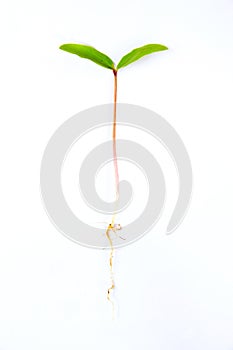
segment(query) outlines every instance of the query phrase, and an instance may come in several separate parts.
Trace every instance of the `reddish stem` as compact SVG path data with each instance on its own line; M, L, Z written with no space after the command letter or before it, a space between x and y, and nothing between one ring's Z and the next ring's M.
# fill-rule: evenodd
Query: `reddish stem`
M117 160L116 143L116 127L117 109L117 70L114 69L113 71L114 77L114 104L113 123L113 131L112 135L113 141L113 157L114 161L115 177L116 195L116 203L119 197L119 179L118 164ZM112 223L113 226L114 224L114 220L115 214L114 212Z
M114 103L113 124L112 136L113 142L113 155L114 165L115 175L116 197L116 204L119 197L119 180L118 165L117 161L116 142L116 128L117 106L117 70L113 69L114 79ZM110 236L110 231L114 228L114 224L116 212L114 212L112 218L112 222L108 226L106 233L106 235L109 241L111 250L109 262L110 267L111 281L111 285L108 289L107 297L110 302L112 303L113 317L114 319L114 304L110 297L111 292L115 287L113 273L113 255L114 249L112 240Z

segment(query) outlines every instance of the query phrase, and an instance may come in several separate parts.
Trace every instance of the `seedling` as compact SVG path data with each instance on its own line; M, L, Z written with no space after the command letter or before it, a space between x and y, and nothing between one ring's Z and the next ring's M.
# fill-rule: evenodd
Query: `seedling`
M103 53L95 49L94 47L86 45L68 43L60 46L60 49L73 54L80 56L80 57L88 59L105 68L112 70L114 77L114 97L113 120L112 132L113 150L113 156L115 175L115 184L116 200L115 202L116 204L119 196L119 176L117 159L116 144L116 133L117 111L117 79L118 71L123 68L136 61L146 55L161 51L169 49L166 46L158 44L149 44L135 49L123 56L116 66L112 59ZM115 286L113 278L112 265L113 251L113 243L110 234L111 231L115 233L122 228L120 224L115 224L115 220L116 212L112 215L112 221L108 226L106 232L106 236L109 241L111 249L110 260L110 268L112 285L108 290L107 296L110 301L110 294L111 290L113 290Z

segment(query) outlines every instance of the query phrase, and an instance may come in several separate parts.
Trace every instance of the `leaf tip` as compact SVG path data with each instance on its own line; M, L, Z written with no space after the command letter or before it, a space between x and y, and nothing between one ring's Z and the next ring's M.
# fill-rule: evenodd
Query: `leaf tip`
M169 48L168 47L163 45L163 50L168 50Z
M64 50L66 45L67 44L63 44L59 46L59 49Z

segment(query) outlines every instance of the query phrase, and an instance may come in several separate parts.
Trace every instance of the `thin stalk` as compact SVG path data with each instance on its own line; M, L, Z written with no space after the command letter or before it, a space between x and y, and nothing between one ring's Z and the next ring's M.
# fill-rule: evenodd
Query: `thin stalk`
M115 181L115 190L116 194L115 205L115 211L113 214L111 224L109 224L106 233L107 238L109 241L111 250L110 255L109 261L110 271L111 281L111 285L108 289L107 294L107 299L112 303L113 317L114 319L114 304L110 296L111 292L115 287L113 271L113 257L114 251L113 244L112 240L110 236L110 232L114 230L115 219L117 207L117 203L119 196L119 179L118 164L117 160L116 143L116 130L117 108L117 70L113 69L114 79L114 101L113 122L112 136L113 144L113 159L114 163Z
M114 104L113 123L113 129L112 133L113 145L113 155L115 174L115 184L116 198L115 203L117 207L117 203L119 196L119 179L118 164L117 160L116 143L116 129L117 109L117 70L113 70L114 76ZM112 218L112 222L111 225L114 226L114 224L116 213L114 213ZM116 207L115 210L117 209Z

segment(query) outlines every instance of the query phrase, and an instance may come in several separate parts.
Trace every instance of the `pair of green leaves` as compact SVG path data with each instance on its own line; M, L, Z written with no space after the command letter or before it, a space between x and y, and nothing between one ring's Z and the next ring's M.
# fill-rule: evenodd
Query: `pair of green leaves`
M85 45L77 44L65 44L60 46L60 49L70 53L75 54L83 58L89 59L99 65L112 70L115 71L128 65L134 62L144 56L156 52L157 52L169 49L167 47L159 44L149 44L135 49L130 52L124 56L123 56L121 60L116 67L110 57L95 49L94 47Z

